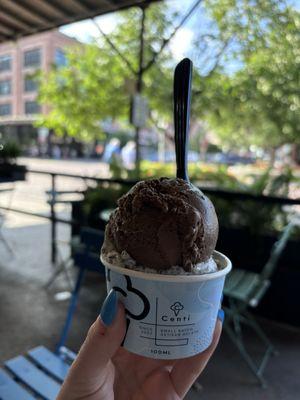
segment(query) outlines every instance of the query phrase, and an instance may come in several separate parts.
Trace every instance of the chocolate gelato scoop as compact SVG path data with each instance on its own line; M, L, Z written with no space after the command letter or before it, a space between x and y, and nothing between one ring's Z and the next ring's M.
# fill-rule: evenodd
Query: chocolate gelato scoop
M214 207L211 202L201 191L191 184L181 179L160 178L140 182L118 201L118 207L111 216L106 229L106 242L101 250L105 254L108 243L112 244L119 253L126 251L140 266L157 270L164 270L176 265L181 266L187 271L191 271L193 265L207 261L211 256L216 245L218 234L218 222Z

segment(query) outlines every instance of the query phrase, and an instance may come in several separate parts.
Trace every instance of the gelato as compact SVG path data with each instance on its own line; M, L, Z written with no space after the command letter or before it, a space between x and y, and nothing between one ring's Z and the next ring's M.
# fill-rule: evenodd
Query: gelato
M106 229L106 236L101 255L106 258L113 251L118 253L127 268L134 268L138 266L159 272L164 272L177 266L182 267L185 272L190 272L200 265L199 273L213 272L217 268L211 257L216 245L218 234L218 222L214 207L211 202L201 191L191 184L181 179L160 178L139 182L125 195L118 202L118 207L111 216Z

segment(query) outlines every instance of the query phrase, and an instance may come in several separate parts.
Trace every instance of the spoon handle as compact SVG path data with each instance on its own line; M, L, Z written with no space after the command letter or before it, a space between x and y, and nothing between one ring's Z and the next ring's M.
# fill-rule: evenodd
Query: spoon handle
M191 91L192 73L192 61L185 57L176 67L174 77L174 117L175 139L176 162L177 168L177 178L180 178L189 181L187 170L188 137L190 118Z

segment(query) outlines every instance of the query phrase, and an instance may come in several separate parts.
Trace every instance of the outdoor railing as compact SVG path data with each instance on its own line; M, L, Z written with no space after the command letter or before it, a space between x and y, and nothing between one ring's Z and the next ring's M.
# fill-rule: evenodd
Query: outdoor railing
M74 190L68 191L57 191L56 188L57 178L61 177L78 179L86 181L92 181L98 183L116 183L129 186L130 187L137 183L137 180L128 180L112 178L100 178L88 176L53 172L29 169L28 173L51 176L51 190L46 192L52 197L48 202L50 209L50 215L46 215L25 210L13 208L14 207L5 207L0 205L0 209L6 210L31 216L43 218L51 221L51 259L53 263L56 261L56 253L57 255L56 242L57 233L56 226L57 223L62 223L75 226L79 224L79 222L72 219L61 218L56 215L55 204L57 204L57 195L61 193L82 193L84 192ZM228 200L249 200L266 203L267 204L290 205L300 205L300 199L295 199L271 196L261 195L246 192L232 191L222 189L205 187L200 189L207 194L216 196Z

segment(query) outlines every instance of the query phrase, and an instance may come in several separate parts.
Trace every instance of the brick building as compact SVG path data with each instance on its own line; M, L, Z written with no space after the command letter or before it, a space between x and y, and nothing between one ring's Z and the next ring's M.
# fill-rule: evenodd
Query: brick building
M52 30L42 33L36 34L22 38L16 41L10 41L0 44L0 132L6 136L10 135L22 143L28 143L37 137L37 129L33 127L33 123L39 113L47 113L47 108L43 105L39 105L37 101L37 82L32 78L32 74L37 70L48 71L53 64L60 65L65 65L66 61L65 54L65 48L78 43L76 40L63 34L57 30Z

